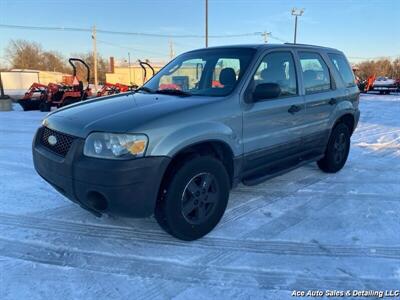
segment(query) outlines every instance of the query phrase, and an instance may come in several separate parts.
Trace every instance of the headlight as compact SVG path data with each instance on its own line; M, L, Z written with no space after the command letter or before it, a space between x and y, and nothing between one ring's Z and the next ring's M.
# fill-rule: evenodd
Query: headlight
M137 157L142 157L144 154L147 146L148 140L147 136L140 134L120 134L96 132L91 134L85 139L84 151L84 155L91 157L95 157L109 159L131 159Z

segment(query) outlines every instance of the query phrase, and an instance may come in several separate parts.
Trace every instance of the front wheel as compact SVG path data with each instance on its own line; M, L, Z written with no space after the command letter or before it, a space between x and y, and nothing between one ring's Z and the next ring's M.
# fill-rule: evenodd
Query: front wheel
M330 173L335 173L342 169L345 164L346 163L350 148L350 131L347 125L343 123L339 123L333 129L325 152L325 156L320 160L317 163L320 169L325 172Z
M50 103L46 101L42 101L39 105L39 110L42 112L49 112L51 109L51 103Z
M162 228L170 234L179 239L188 241L198 239L210 232L218 223L224 214L229 196L230 183L229 182L229 177L223 164L218 160L210 156L198 156L180 165L172 175L170 181L165 184L165 188L157 204L155 214L156 219Z

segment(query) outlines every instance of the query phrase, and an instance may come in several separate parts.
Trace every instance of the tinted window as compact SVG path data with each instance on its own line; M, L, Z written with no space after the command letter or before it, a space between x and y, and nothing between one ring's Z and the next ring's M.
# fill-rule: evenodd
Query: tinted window
M145 84L145 87L152 91L167 90L179 90L184 91L188 94L210 96L223 96L229 94L237 85L248 66L255 53L256 49L236 48L222 48L220 49L206 49L197 51L189 52L179 56L162 69Z
M255 85L262 83L275 83L280 85L281 91L281 97L296 95L297 93L297 83L294 62L291 52L275 52L266 55L263 59L256 71L254 78Z
M354 75L347 61L343 55L337 54L329 54L329 57L333 64L340 74L341 77L347 86L348 87L355 86L355 82Z
M315 93L326 91L331 89L331 84L329 70L326 64L320 55L316 53L304 52L299 52L300 61L303 75L303 80L306 94L310 94Z

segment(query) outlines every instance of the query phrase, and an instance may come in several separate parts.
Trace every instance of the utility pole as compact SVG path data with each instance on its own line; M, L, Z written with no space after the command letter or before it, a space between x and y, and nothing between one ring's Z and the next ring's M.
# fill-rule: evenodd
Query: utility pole
M92 31L93 49L93 56L94 74L94 90L97 91L98 82L97 65L97 52L96 35L96 27L94 24Z
M175 54L173 46L173 43L171 39L169 42L169 56L171 60L174 58Z
M205 0L205 46L207 49L208 45L208 0Z
M294 44L296 44L297 36L297 25L298 17L303 15L302 14L304 13L304 9L301 9L293 8L291 12L292 15L295 16L295 21L294 38Z
M130 52L128 52L128 61L129 73L130 85L132 86L131 70L131 63L130 56Z
M260 34L262 35L264 39L264 43L266 44L268 43L268 39L271 34L271 32L267 32L265 31L262 33Z

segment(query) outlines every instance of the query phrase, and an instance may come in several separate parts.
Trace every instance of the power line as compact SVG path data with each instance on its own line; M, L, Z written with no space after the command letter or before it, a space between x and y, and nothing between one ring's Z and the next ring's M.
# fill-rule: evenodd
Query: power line
M167 55L165 53L143 49L136 48L124 45L122 45L106 41L102 40L97 40L97 42L103 44L119 48L133 51L138 52L152 53L153 54L162 55L163 57L167 57Z
M204 35L188 34L179 35L175 34L165 34L153 33L137 32L115 31L110 30L96 29L97 34L98 33L116 35L139 36L149 37L172 38L204 38ZM37 26L14 25L8 24L0 24L0 28L4 28L24 30L35 30L44 31L42 30L51 31L59 31L82 32L92 32L92 29L88 28L68 27ZM260 34L256 32L250 32L248 33L232 34L210 35L209 34L209 38L230 38L237 37L256 36Z

